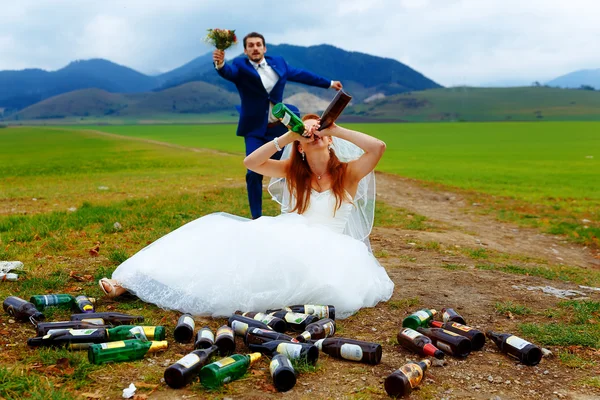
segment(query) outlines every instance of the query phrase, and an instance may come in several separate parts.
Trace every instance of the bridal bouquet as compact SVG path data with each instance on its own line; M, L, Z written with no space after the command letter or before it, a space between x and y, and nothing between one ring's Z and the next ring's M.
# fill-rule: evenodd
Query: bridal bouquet
M225 50L237 43L237 38L235 34L235 30L221 29L208 29L208 33L204 40L206 42L213 45L219 50Z

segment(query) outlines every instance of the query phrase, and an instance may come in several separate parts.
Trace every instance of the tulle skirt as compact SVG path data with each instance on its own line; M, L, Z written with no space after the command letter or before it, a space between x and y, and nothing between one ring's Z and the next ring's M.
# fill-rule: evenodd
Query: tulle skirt
M345 318L363 307L370 307L391 297L394 285L383 268L369 251L364 243L323 226L310 224L306 218L297 214L285 214L275 217L262 217L254 221L224 213L216 213L199 218L166 235L140 251L118 267L112 277L141 299L167 309L207 316L229 316L235 311L257 311L297 304L328 304L336 306L336 317Z

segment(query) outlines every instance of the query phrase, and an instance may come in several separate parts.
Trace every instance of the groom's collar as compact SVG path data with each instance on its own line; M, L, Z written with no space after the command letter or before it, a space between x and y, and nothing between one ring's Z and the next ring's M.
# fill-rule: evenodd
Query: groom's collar
M266 58L263 58L260 63L257 63L249 59L248 60L252 66L256 69L258 69L260 64L261 67L263 67L267 66L267 63Z

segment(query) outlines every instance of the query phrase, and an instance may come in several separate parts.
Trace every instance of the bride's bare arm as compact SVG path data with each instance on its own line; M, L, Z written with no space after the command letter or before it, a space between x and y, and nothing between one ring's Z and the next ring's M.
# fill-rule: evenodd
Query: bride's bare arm
M322 133L341 138L347 140L361 148L365 153L356 160L349 162L347 177L353 182L348 182L351 187L353 183L358 183L361 179L372 171L382 157L386 149L386 145L383 141L363 133L345 128L334 124L332 127L325 129Z
M289 159L281 161L269 158L278 151L273 141L272 141L265 144L247 156L244 160L245 167L259 174L271 177L285 177L290 160ZM299 136L293 132L288 132L278 138L278 143L281 148L295 140Z

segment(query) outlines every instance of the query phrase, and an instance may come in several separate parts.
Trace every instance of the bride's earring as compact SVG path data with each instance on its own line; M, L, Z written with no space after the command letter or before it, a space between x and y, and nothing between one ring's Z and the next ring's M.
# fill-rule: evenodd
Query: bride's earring
M303 152L301 152L301 156L303 161L305 161L305 153Z
M333 149L333 145L330 143L328 146L329 151L331 152Z

